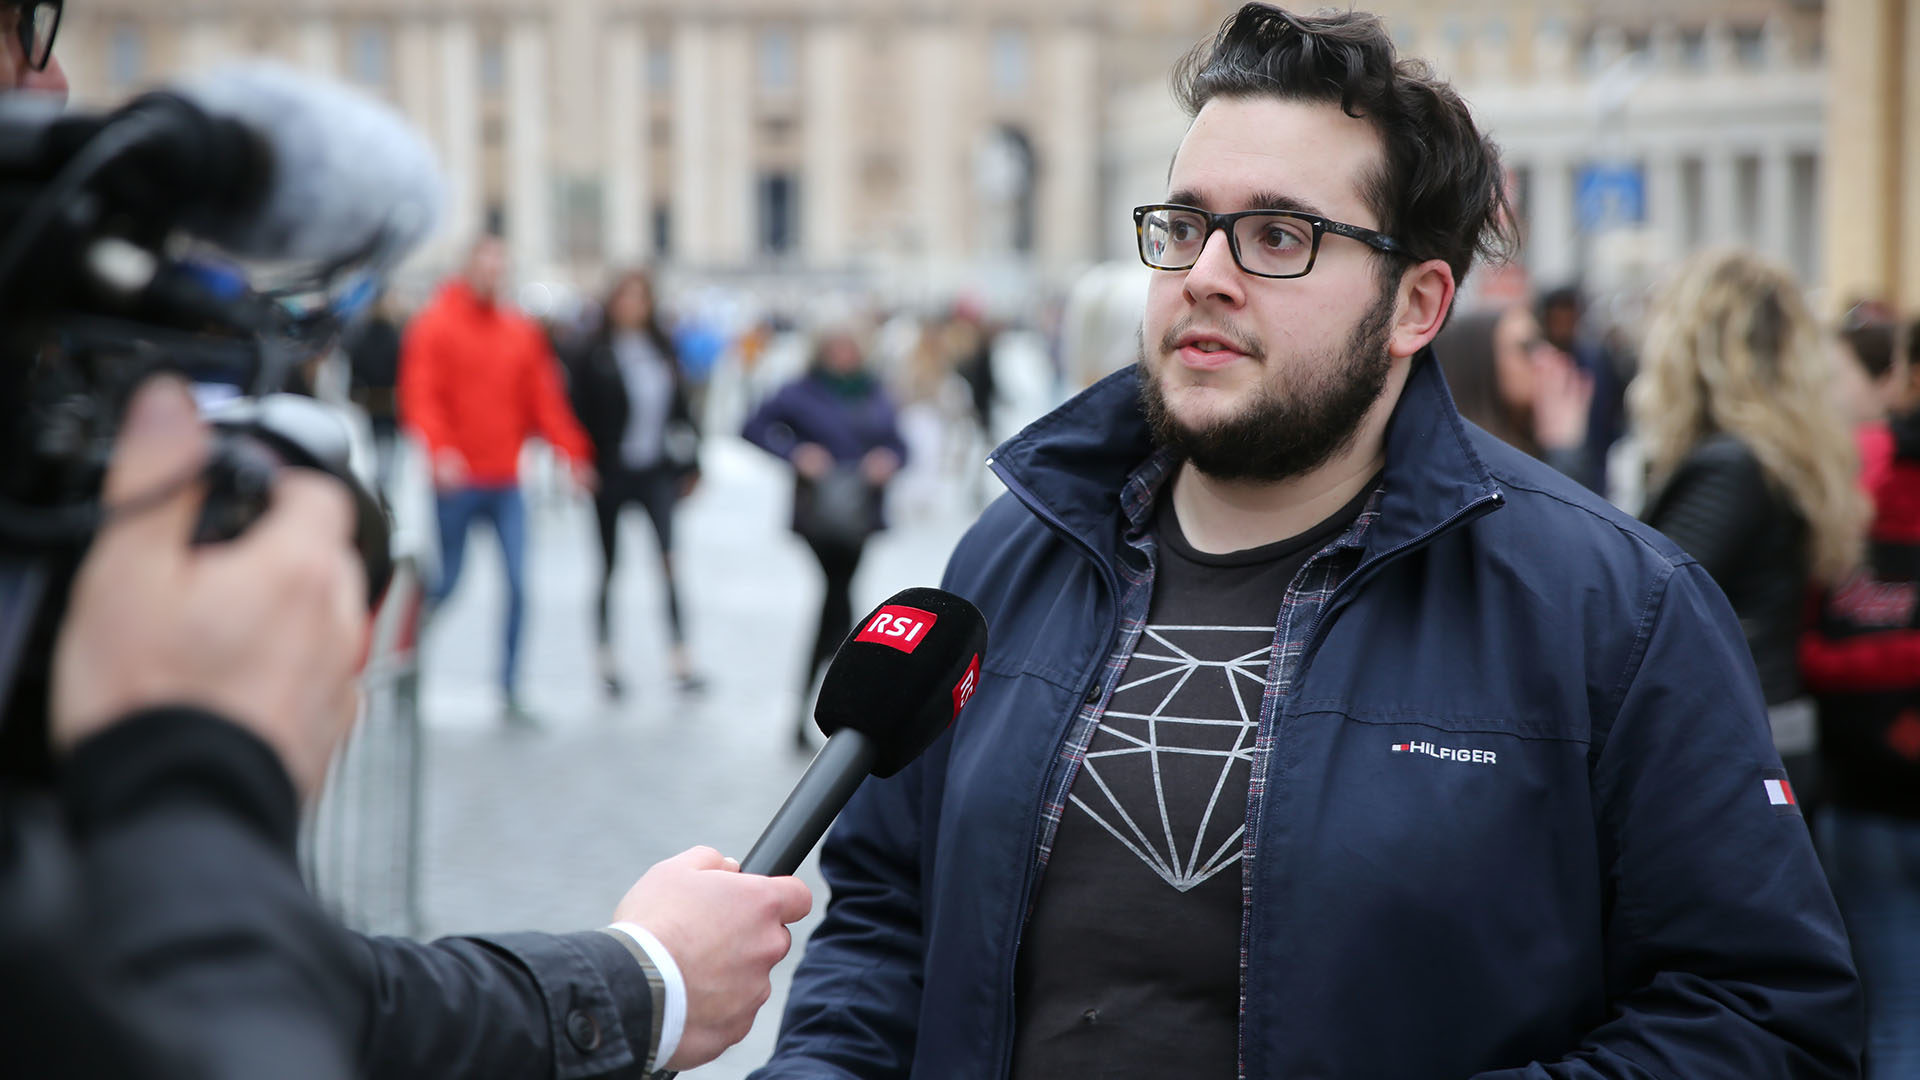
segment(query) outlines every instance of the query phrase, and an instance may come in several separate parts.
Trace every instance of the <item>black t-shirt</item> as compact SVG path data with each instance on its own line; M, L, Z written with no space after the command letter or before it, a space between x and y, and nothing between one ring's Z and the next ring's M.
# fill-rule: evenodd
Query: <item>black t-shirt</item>
M1012 1076L1018 1080L1235 1076L1238 1064L1239 961L1242 923L1241 859L1252 757L1279 609L1289 584L1309 559L1353 523L1374 488L1372 484L1321 525L1289 540L1224 555L1203 554L1189 545L1164 494L1154 522L1159 552L1149 617L1074 780L1019 955L1016 988L1017 1028Z

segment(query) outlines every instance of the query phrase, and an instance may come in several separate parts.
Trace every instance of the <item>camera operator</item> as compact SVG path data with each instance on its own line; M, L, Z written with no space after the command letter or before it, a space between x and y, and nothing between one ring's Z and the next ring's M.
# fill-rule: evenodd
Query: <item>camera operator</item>
M339 484L313 471L280 469L266 514L232 542L193 545L211 436L178 378L149 379L127 407L101 496L105 519L75 577L54 653L48 734L60 768L51 791L0 791L0 1058L26 1075L145 1077L627 1076L703 1064L745 1035L811 898L797 879L753 877L700 847L652 867L617 905L613 927L570 934L514 933L422 943L349 934L321 912L299 879L293 853L300 804L318 790L332 752L352 722L367 636L364 576L351 540L353 512ZM50 46L60 4L0 0L0 87L66 91Z

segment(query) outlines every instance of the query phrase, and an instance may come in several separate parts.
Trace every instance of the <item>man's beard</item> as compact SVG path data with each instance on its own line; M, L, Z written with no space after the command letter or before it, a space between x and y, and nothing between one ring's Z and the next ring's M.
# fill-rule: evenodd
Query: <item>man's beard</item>
M1146 359L1143 341L1138 366L1139 397L1154 443L1189 461L1205 475L1225 480L1276 482L1306 474L1351 447L1363 419L1382 393L1392 366L1387 350L1395 299L1394 289L1385 289L1359 321L1340 356L1291 361L1302 375L1283 384L1265 369L1251 400L1234 414L1193 429L1175 419L1160 382ZM1162 341L1162 352L1173 364L1173 345L1184 328L1175 325Z

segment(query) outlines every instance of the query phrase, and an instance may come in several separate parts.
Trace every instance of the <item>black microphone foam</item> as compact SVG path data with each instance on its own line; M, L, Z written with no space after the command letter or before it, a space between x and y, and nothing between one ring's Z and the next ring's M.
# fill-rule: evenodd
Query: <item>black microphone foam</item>
M864 617L840 647L826 671L815 710L815 722L828 737L843 729L858 731L873 742L876 752L872 775L884 778L894 775L919 755L952 723L977 686L988 637L985 619L971 602L941 589L919 587L900 591Z

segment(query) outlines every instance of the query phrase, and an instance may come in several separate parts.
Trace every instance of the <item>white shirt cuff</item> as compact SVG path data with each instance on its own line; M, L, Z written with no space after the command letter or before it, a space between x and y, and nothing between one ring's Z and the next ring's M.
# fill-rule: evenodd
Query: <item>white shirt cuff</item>
M630 922L616 922L608 928L624 934L638 944L659 972L665 989L665 1010L661 1025L660 1043L655 1053L653 1067L662 1070L672 1058L683 1035L686 1017L687 991L683 977L670 953L658 939L643 927Z

